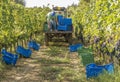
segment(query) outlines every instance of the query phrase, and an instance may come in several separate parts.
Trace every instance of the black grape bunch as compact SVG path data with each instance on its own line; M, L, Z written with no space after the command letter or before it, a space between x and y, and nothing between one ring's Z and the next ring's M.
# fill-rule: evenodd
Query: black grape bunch
M103 42L101 48L105 48L106 46L106 42Z
M116 51L120 51L120 41L119 39L115 45L115 49Z
M97 44L100 40L100 38L95 36L94 39L94 43Z
M106 48L105 50L106 46L106 42L104 41L101 45L100 52L104 54L106 53Z
M115 57L118 58L116 59L120 61L120 41L119 39L115 45L115 47L116 53L117 53Z

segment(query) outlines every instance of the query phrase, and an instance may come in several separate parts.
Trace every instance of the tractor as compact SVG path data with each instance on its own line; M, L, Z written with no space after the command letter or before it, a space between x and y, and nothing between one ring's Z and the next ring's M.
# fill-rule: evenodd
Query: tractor
M67 11L65 7L53 7L54 12L57 14L58 14L57 19L58 23L57 27L57 31L49 31L48 29L48 25L46 21L43 26L43 27L45 39L45 45L48 46L49 44L49 42L66 42L70 44L72 44L72 36L73 30L72 19L67 17Z

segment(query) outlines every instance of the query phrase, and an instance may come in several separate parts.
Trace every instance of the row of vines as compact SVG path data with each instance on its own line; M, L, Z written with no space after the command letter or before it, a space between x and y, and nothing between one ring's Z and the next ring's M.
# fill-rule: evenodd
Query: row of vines
M120 35L119 37L120 33L120 0L90 0L90 2L87 2L83 0L80 0L80 2L78 6L71 6L68 10L72 12L71 16L73 19L73 21L75 29L75 35L78 39L82 39L83 40L82 42L86 45L90 45L96 53L97 56L101 56L99 57L103 60L106 60L106 56L109 56L110 61L114 61L114 57L120 65Z
M17 45L21 44L19 43L19 39L21 43L22 41L23 40L28 41L31 36L34 36L32 35L37 34L42 35L42 26L45 20L45 17L48 12L50 9L48 7L44 7L44 9L40 7L38 8L34 7L36 8L25 8L25 7L10 0L0 0L0 13L1 11L0 16L0 48L7 47L5 48L10 48L11 46L15 46L17 43Z

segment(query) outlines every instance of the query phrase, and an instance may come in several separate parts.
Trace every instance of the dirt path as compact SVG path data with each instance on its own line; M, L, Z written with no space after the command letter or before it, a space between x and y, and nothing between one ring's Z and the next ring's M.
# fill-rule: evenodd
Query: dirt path
M6 68L3 73L2 78L0 82L84 82L85 76L85 70L81 63L80 64L80 59L77 54L76 52L70 54L67 48L68 47L62 48L57 51L53 51L57 53L53 53L50 49L46 48L42 48L38 51L34 51L31 57L32 58L20 58L17 63L15 67L11 66L6 66ZM62 51L60 52L58 54L58 51Z

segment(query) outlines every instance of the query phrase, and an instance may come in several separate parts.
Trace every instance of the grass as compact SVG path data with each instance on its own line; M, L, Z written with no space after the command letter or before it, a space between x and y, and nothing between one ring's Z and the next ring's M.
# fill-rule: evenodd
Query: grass
M45 66L47 67L42 67L42 72L41 70L40 76L45 80L55 80L56 79L58 75L63 69L62 67L52 66Z
M47 67L42 67L42 73L41 71L40 76L45 80L55 80L59 82L65 81L72 82L79 82L81 78L80 77L80 73L76 73L76 71L75 70L68 67L64 67L54 66L45 66Z
M78 69L78 71L74 71L77 70L73 67L75 66L71 64L71 59L68 57L73 54L69 53L68 48L69 47L62 47L50 46L49 49L48 49L45 51L43 52L45 53L44 56L45 57L43 57L39 60L37 61L39 62L43 65L42 66L41 70L40 75L43 79L51 82L51 81L56 82L68 81L69 82L76 82L80 80L81 75Z
M79 76L79 72L77 75L76 71L70 68L67 68L64 70L59 74L57 79L60 81L65 81L63 80L69 81L73 81L71 82L76 81L80 80L81 79L76 76Z
M54 56L58 56L59 54L63 54L67 51L66 48L62 47L51 46L50 45L49 50L46 51L46 55L47 54L54 57Z
M57 58L48 58L50 59L43 58L37 61L38 62L39 62L44 65L45 64L69 64L69 59L61 58L55 57Z
M65 81L70 82L77 82L81 81L81 78L79 77L83 76L81 75L81 71L80 68L75 68L73 63L73 66L71 63L71 58L69 56L73 54L77 54L75 53L71 53L68 51L68 47L59 47L53 46L52 48L52 46L46 51L48 52L45 52L44 56L47 56L47 58L40 58L42 59L38 61L42 64L42 69L40 75L43 79L48 81L52 80L56 82L56 81L59 82ZM85 74L84 73L84 77L81 77L84 78L85 78ZM80 69L78 70L76 72L76 69Z
M0 82L1 82L2 79L5 78L4 74L3 73L5 67L1 62L0 60Z
M1 72L2 71L4 67L0 61L0 74Z

